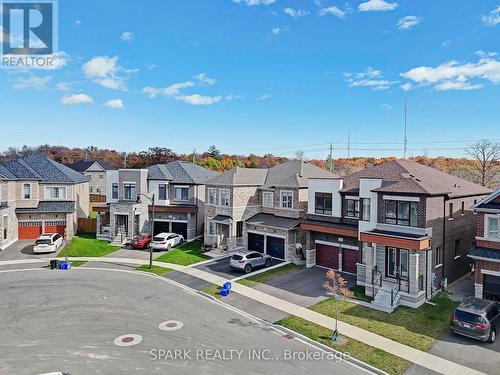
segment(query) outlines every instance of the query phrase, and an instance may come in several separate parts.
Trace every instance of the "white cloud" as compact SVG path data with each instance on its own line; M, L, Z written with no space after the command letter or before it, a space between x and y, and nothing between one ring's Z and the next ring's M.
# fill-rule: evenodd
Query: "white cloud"
M475 54L476 55L480 57L492 57L497 56L497 53L495 52L487 52L480 50L474 52Z
M500 24L500 5L496 7L496 8L489 12L489 14L482 17L482 20L484 24L490 26L494 26L498 24Z
M18 77L16 81L13 85L14 88L19 89L26 89L30 88L35 89L41 89L45 88L47 83L51 80L51 76L40 77L33 75L31 76L26 78L22 77Z
M209 77L204 73L200 73L193 78L197 79L202 85L214 85L217 81L218 80Z
M81 20L76 20L74 23L75 26L79 26L81 24Z
M473 82L471 84L470 80L475 80L482 79L496 84L500 83L500 61L492 57L481 57L478 62L461 64L457 61L450 61L442 64L436 67L420 66L401 74L401 76L423 86L433 85L435 89L440 91L449 90L468 90L479 89L483 85Z
M413 88L413 84L412 84L408 82L409 83L406 83L400 86L403 91L409 91Z
M93 99L89 96L87 94L79 93L81 94L66 95L61 98L61 103L66 105L87 104L93 103Z
M394 3L387 2L383 0L370 0L359 4L358 9L358 11L362 12L373 11L388 11L396 9L398 6L398 4L394 2Z
M131 42L133 41L134 37L135 36L133 32L123 32L121 36L121 39L122 41Z
M156 95L171 96L178 95L182 89L190 87L195 86L195 83L191 81L187 81L185 82L172 84L172 85L162 88L156 88L147 86L143 88L142 92L146 94L151 98L158 96Z
M279 35L283 30L279 27L274 27L273 29L272 27L271 33L274 35Z
M385 103L381 105L382 108L388 110L392 110L394 108L391 104Z
M269 94L263 94L259 96L258 95L257 100L259 100L260 101L269 99L273 96Z
M381 72L372 68L373 67L368 67L365 71L357 73L343 73L348 83L348 87L367 87L374 91L380 91L389 89L393 84L397 83L397 81L390 81L382 78Z
M398 28L401 29L410 29L417 25L421 22L421 18L416 16L405 16L407 17L400 18L397 24Z
M106 102L104 105L109 108L114 109L120 109L124 108L124 105L121 99L114 99Z
M70 88L70 84L66 82L60 82L56 84L56 88L61 91L68 91Z
M329 7L321 8L318 13L320 16L331 15L338 16L336 17L342 18L345 16L346 12L335 6L331 6Z
M276 2L276 0L231 0L234 2L232 3L242 4L240 3L245 4L248 6L264 5L267 6L272 4Z
M176 99L192 105L211 105L217 103L221 100L221 96L205 96L198 94L193 94L191 95L185 95L177 96Z
M132 73L138 70L127 70L119 66L118 61L118 56L111 57L105 56L96 56L84 64L82 68L87 78L92 79L97 83L107 88L119 90L127 91L124 82L125 78L118 76L118 72Z
M308 13L309 15L309 11L302 9L296 9L288 7L283 9L283 12L293 18L302 17L307 15Z

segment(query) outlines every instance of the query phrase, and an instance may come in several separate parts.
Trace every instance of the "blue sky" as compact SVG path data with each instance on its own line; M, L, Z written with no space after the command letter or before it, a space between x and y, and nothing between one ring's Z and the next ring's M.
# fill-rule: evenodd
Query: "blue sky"
M0 124L0 148L47 143L83 147L89 145L129 151L141 150L153 146L169 147L179 152L202 151L215 143L223 152L291 155L300 148L311 158L326 157L329 141L334 142L335 156L346 156L347 133L350 128L353 155L402 155L403 123L402 106L408 98L409 154L462 156L466 142L448 142L500 137L500 1L483 1L322 0L183 0L135 2L129 1L59 0L59 48L62 66L56 70L0 71L0 94L2 113Z

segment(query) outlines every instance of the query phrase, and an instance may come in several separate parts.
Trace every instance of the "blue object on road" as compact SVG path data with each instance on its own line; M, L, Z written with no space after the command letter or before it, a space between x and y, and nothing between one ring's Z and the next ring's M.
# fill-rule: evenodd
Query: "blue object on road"
M60 262L59 265L59 269L63 270L67 270L71 269L71 264L68 262Z
M223 288L229 290L231 289L232 285L230 281L228 281L223 284Z
M230 294L230 290L225 288L222 288L219 293L220 293L221 296L228 296Z

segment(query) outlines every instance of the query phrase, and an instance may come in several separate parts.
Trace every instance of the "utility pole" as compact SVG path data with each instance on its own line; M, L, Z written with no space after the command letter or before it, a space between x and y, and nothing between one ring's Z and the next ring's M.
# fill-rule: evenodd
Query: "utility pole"
M193 152L192 161L193 164L197 163L196 162L196 147Z
M124 159L124 168L127 168L127 158L128 154L126 153L125 152Z
M408 144L407 135L407 98L405 98L404 111L404 152L404 159L406 159L407 153L407 142Z
M348 129L348 159L352 158L351 157L351 144L350 129Z
M328 169L330 173L333 173L333 145L330 141L329 153L328 168Z

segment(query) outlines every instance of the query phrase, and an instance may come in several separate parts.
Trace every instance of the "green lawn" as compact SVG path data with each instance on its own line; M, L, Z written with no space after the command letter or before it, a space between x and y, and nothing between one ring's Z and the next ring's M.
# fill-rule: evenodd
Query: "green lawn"
M72 267L78 267L82 265L87 263L87 261L76 261L72 260L74 261L70 261Z
M332 330L327 329L323 327L294 316L291 316L276 323L281 325L341 352L345 353L349 353L350 356L360 360L384 371L392 375L399 375L404 373L407 369L412 363L382 350L372 347L366 344L350 338L342 337L341 343L331 341Z
M290 272L296 271L304 267L297 265L293 263L290 263L283 266L276 268L270 270L256 275L251 276L247 278L236 281L241 284L250 287L252 287L260 283L264 283L276 277L284 275Z
M345 322L375 333L401 343L427 352L436 341L449 327L449 318L451 313L458 304L450 300L447 293L443 292L431 300L436 305L425 304L417 309L401 306L397 308L390 314L344 301L339 301L339 319ZM334 303L331 297L309 308L330 317L335 317Z
M60 257L99 257L107 255L119 249L119 246L110 245L108 242L104 241L97 240L93 234L81 234L72 238L72 239L58 255Z
M363 286L357 285L350 289L353 293L353 296L350 297L352 298L367 302L371 302L372 301L372 297L366 295L365 292L365 287Z
M222 297L219 292L221 289L222 288L217 285L213 284L211 286L201 289L201 291L217 298L221 298Z
M171 269L167 268L153 265L151 269L150 270L149 265L140 265L142 266L136 268L137 271L141 271L146 272L153 273L160 276L166 275L165 274L174 271Z
M201 253L202 240L196 240L172 249L168 252L155 259L157 261L176 264L185 266L197 263L211 258Z

